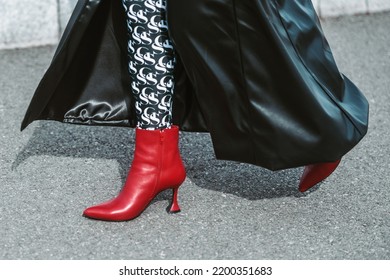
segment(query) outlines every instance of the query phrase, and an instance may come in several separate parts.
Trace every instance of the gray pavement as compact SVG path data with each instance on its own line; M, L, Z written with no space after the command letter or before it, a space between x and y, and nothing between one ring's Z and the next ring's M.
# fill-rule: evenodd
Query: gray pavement
M0 259L390 259L390 181L389 177L390 97L390 13L367 16L356 16L325 20L323 25L340 67L365 93L371 105L369 133L363 141L344 158L341 165L331 177L308 194L300 194L296 188L302 168L273 172L245 164L215 160L208 134L181 133L181 148L189 176L178 194L182 212L175 215L168 215L165 211L171 193L162 193L138 219L129 222L115 223L90 220L80 216L84 208L112 197L117 194L125 178L133 147L133 131L125 128L75 126L56 122L35 122L23 132L19 132L20 123L34 90L50 61L54 48L48 47L0 51Z

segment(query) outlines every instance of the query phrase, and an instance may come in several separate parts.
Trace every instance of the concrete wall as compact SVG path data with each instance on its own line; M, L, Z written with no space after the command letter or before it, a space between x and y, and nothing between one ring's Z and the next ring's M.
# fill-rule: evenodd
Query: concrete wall
M28 47L49 44L56 44L64 28L72 10L78 0L0 0L0 49L20 47ZM333 16L337 16L346 14L367 13L388 10L390 10L390 0L312 0L320 16L324 17Z
M77 2L77 0L57 0L59 3L59 17L60 27L61 31L63 31L66 25L72 11ZM390 3L390 0L388 0L389 1Z
M56 44L63 29L77 1L78 0L0 0L0 49L20 47L27 47L50 44Z
M57 0L36 1L24 0L20 0L16 1L12 0L0 0L0 48L9 47L9 48L54 43L58 38L58 34L59 28L57 18Z
M320 16L325 17L330 17L335 16L356 14L369 13L390 10L390 0L312 0L313 4L316 8Z

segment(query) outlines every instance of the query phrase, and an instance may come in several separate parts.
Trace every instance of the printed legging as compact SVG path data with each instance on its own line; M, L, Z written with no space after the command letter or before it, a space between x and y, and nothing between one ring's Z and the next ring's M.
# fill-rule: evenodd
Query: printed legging
M127 18L128 42L129 70L131 77L131 91L135 98L136 113L137 119L137 127L144 129L158 129L169 128L172 123L172 99L174 88L174 79L173 72L175 64L175 59L173 46L168 34L166 15L166 0L121 0L126 11Z

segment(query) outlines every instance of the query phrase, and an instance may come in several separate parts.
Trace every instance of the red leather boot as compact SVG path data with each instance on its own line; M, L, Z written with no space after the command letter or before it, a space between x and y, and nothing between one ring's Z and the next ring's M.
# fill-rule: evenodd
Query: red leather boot
M329 163L324 163L314 164L306 166L300 180L299 189L300 192L304 192L306 191L332 174L339 164L341 160L337 160L337 161Z
M180 210L177 200L178 189L185 179L186 175L185 169L179 152L178 143L179 130L177 126L172 126L171 128L162 130L152 130L136 129L136 138L134 158L127 178L123 189L117 197L109 201L86 209L83 214L88 218L111 221L124 221L133 219L140 215L159 192L169 189L173 190L172 204L168 212L179 212Z

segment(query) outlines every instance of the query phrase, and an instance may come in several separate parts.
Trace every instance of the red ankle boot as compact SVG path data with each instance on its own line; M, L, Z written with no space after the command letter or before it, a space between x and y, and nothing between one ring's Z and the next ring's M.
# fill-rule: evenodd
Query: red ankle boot
M124 187L117 197L109 201L86 209L83 214L88 218L111 221L123 221L133 219L140 215L158 193L171 188L173 191L172 203L169 212L179 212L180 210L177 200L177 195L178 189L185 179L186 175L184 166L179 152L178 143L179 130L177 126L172 126L172 128L161 130L150 130L136 129L136 138L134 158L127 178Z
M300 192L304 192L306 191L332 174L339 164L341 160L337 160L337 161L329 163L322 163L309 165L305 167L304 171L300 180L299 189Z

